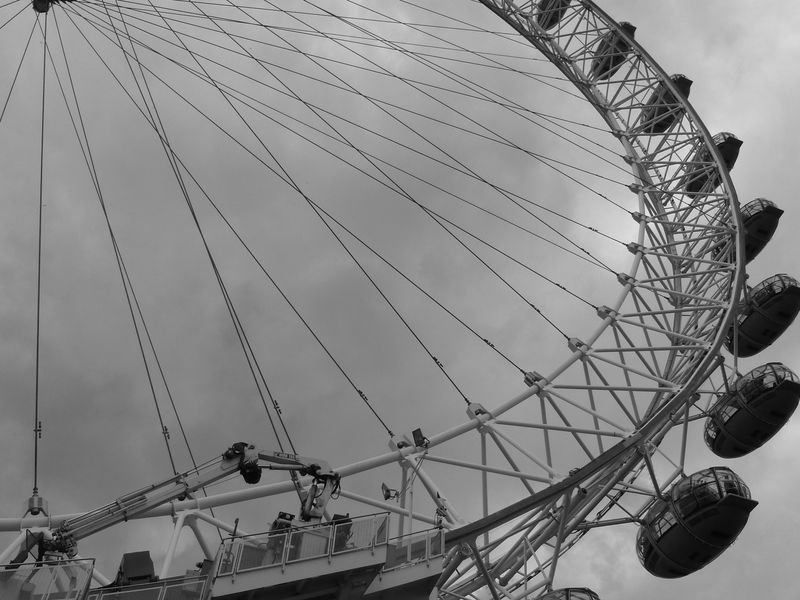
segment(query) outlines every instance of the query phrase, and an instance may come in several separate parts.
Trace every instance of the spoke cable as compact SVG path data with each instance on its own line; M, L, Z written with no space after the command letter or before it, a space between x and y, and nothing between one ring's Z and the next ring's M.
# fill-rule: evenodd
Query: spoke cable
M587 225L568 218L562 215L558 215L569 220L579 226L593 232L606 238L617 242L620 243L623 243L609 235L599 231L595 228L588 226ZM558 214L557 212L542 206L526 198L524 198L520 197L515 194L512 194L516 197L520 198L520 200L526 203L528 203L532 205L537 206L542 209L554 214ZM469 132L473 135L478 135L487 139L494 141L494 142L503 143L502 140L498 140L493 138L492 137L483 135L473 131L471 131L464 129L465 132ZM591 254L585 249L581 247L574 243L571 239L567 238L567 241L573 245L577 247L583 252L591 256ZM551 160L546 157L542 157L541 155L535 155L539 158L537 159L540 160L544 163L549 165L548 161ZM209 58L210 57L205 57L207 61L208 60L219 66L225 66L220 63L219 62ZM368 99L375 102L383 103L383 101L373 98L365 97ZM547 226L558 233L558 235L563 235L548 224ZM399 110L407 110L403 107L401 107L395 106L393 107ZM428 118L428 116L420 113L414 113L422 117ZM452 127L452 125L443 121L440 121L440 123ZM181 65L180 63L175 63L182 68L188 68L184 65ZM329 112L322 109L318 107L317 107L319 111L320 110L324 111L325 112ZM163 57L166 58L174 62L174 60L167 57ZM149 48L151 51L156 52L153 48ZM562 163L568 166L572 167L572 165L568 165L567 163ZM257 82L263 85L267 85L262 82ZM449 168L455 168L451 165L448 165ZM278 90L281 93L286 93L282 91L284 90ZM243 76L245 76L244 74L237 72L239 74ZM389 106L393 106L392 104L386 103ZM499 190L504 191L498 186L497 186ZM338 117L336 118L344 119L344 117ZM233 37L228 32L229 37ZM329 86L330 84L326 82L322 82L323 83L327 83ZM419 152L418 150L414 150L412 151ZM276 90L278 89L276 88L270 88ZM219 86L219 83L216 83L217 86ZM140 43L142 42L138 41L136 42L142 44ZM295 118L293 117L288 117L293 119ZM536 218L540 220L540 219L541 218L537 217ZM189 72L193 72L190 69ZM356 126L360 126L357 123ZM574 178L570 178L575 181ZM322 81L317 79L316 79L318 81ZM578 182L580 185L584 185L582 184L581 184ZM618 207L619 205L615 203ZM341 89L345 89L343 88L338 88ZM441 163L444 164L448 164L446 163ZM595 258L596 261L596 257L591 257ZM591 188L587 188L585 189L589 189ZM512 192L508 192L506 193L510 193ZM162 83L164 83L163 80ZM622 208L621 205L620 208ZM526 151L529 152L531 151ZM435 160L437 159L432 159ZM525 211L528 212L530 211Z
M481 181L482 179L470 172L458 169L453 165L440 160L427 154L416 148L411 147L394 140L360 124L311 103L305 103L317 111L323 112L344 121L348 124L359 128L410 151L419 154L448 168L453 169L457 172ZM610 240L624 245L624 243L616 238L558 212L541 204L505 189L495 184L491 185L505 195L511 195L518 200L531 205L568 221L580 227L597 234ZM444 189L434 183L424 179L420 178L412 173L405 171L401 167L387 163L406 174L432 186L437 189L444 192L453 197L470 204L476 208L503 220L515 227L525 230L532 235L558 247L563 251L572 254L573 252L556 243L517 224L502 218L454 193ZM329 137L337 142L342 143L341 139L326 133L308 124L303 123L294 117L275 108L264 105L287 119L296 121L303 124L316 132ZM599 260L585 249L577 245L574 241L570 239L570 243L575 246L591 258L591 264L596 264L610 271L609 267L600 262L593 262ZM399 110L408 110L403 107L382 101L378 99L367 97L371 100ZM287 129L323 150L330 151L312 140L287 127ZM527 210L523 209L525 211L549 228L555 231L563 237L555 228ZM258 109L238 97L238 101L266 117L267 115ZM502 143L501 141L493 139L487 136L469 130L463 129L463 131L486 138L488 140ZM239 96L243 96L249 100L262 104L262 103L248 95L232 90ZM257 82L280 93L290 95L283 90L268 85L261 82ZM385 161L365 151L360 151L365 155L385 163ZM453 127L453 125L442 120L436 120L438 123ZM417 112L409 111L418 116L429 118L428 116ZM204 58L218 65L222 64L207 57ZM275 123L286 127L285 124L279 121L274 121ZM208 83L212 83L209 78L201 77ZM199 76L195 71L187 70L189 72ZM181 97L191 105L187 99L178 94ZM186 70L185 65L177 64ZM545 157L539 157L543 160L550 160ZM209 116L205 117L210 121L212 120ZM340 158L336 155L332 154L333 157ZM192 105L195 109L199 111L196 106ZM222 86L229 90L228 86ZM171 90L177 94L175 89ZM575 256L581 256L576 253Z
M456 94L473 99L500 105L506 108L513 108L516 115L518 111L529 112L542 118L547 121L572 133L584 140L594 144L609 152L616 157L620 155L614 150L606 147L564 126L553 122L559 120L569 123L576 124L586 127L605 132L606 131L601 128L551 115L532 110L515 103L511 106L510 101L500 102L495 99L490 99L486 94L494 92L484 87L480 88L485 91L479 95L470 94L450 88L445 88L426 82L403 78L392 74L391 77L396 78L421 86L429 87ZM605 162L614 168L619 170L627 174L627 170L617 163L601 157L595 153L575 142L564 137L541 124L528 118L529 121L546 130ZM374 74L387 74L358 65L303 51L303 55L307 57L313 57L319 60L341 64L349 67L355 69L367 70ZM261 63L267 63L262 59L257 59L249 53L239 53L214 43L202 37L189 35L185 33L183 35L199 42L213 46L226 51L242 55L246 55ZM271 44L259 39L236 35L221 29L230 39L235 40L241 38L245 41L274 47L284 50L293 50L284 46L279 46ZM330 83L313 77L305 73L302 73L273 63L272 66L286 70L296 75L309 78L320 83L327 85L331 85ZM388 41L382 38L377 38L373 33L372 38L382 42L380 47L390 50L397 51L392 45L398 45L398 42L393 42L391 46ZM237 72L226 65L207 56L205 58L220 67L233 72ZM319 35L332 41L337 40L336 36L316 30ZM555 161L556 163L585 172L585 173L597 176L598 175L588 171L579 169L573 165L566 163L559 163ZM554 160L529 151L525 151L544 160ZM152 31L136 28L146 35L154 35ZM455 82L458 79L449 71L445 71L450 74L448 78ZM459 78L458 82L460 86L464 85L472 82L465 82L463 78ZM144 22L163 29L164 25L159 25L145 20ZM200 27L198 24L196 27L201 28L207 31L218 31L209 27ZM458 46L454 46L462 51L474 53L465 48ZM269 27L273 32L282 30L282 28L276 27ZM157 39L169 44L175 44L161 37ZM614 181L616 184L627 187L627 184L618 181ZM498 68L509 69L507 66L498 63ZM489 137L497 142L509 143ZM451 125L445 121L440 121L444 125ZM149 48L152 52L159 54L153 48ZM293 11L284 11L288 14L293 14ZM192 54L202 55L194 51ZM407 52L400 50L403 54L407 54ZM262 24L256 22L255 24L262 26ZM511 146L517 148L516 144ZM381 101L373 98L374 101ZM237 41L237 45L242 46Z
M22 13L30 8L30 4L22 0L22 8L15 13L4 22L0 25L0 29L2 29L10 23ZM0 10L1 9L16 3L16 2L20 0L12 0L12 1L0 6ZM35 22L33 28L35 29L36 25Z
M52 54L50 59L78 142L101 208L112 245L134 328L137 329L137 322L133 315L133 306L135 306L139 321L145 334L152 357L158 371L193 467L197 469L198 465L170 387L151 335L115 234L110 219L100 184L83 117L63 38L56 14L54 13L53 18L57 33L77 117L77 124L67 99L67 95L60 78ZM153 383L150 377L147 359L141 342L139 347L147 374L164 437L169 440L169 433L160 413ZM172 456L168 443L167 445L168 454ZM173 473L177 473L173 463ZM204 495L206 488L202 488Z
M435 356L406 319L384 292L373 278L340 237L323 217L310 198L298 185L281 164L281 169L291 183L292 187L300 194L309 205L323 224L365 277L426 353L434 362L446 378L466 403L471 403L466 395L447 371L441 361ZM308 108L343 140L357 151L359 150L329 122L310 107ZM309 106L287 85L279 79L277 80L299 101ZM277 161L272 152L267 149L260 137L251 129L253 133L272 158ZM277 79L274 74L267 70L269 74Z
M561 330L557 328L560 333L562 333L562 336L563 334L564 336L563 331L561 331ZM530 302L526 300L526 304L530 304L528 305L532 304ZM450 231L449 233L452 235L452 234ZM460 241L459 239L459 242L460 243L463 243L461 242ZM440 225L442 224L440 223L439 223ZM534 308L536 308L535 306ZM437 220L437 222L438 222L438 221ZM476 235L476 237L477 237L477 236ZM470 252L471 252L471 251L470 250ZM482 262L483 262L483 261L482 260ZM485 264L485 263L484 262L484 264ZM488 265L487 264L487 266L488 266ZM537 310L538 310L538 309L537 308ZM552 322L551 323L552 325Z
M391 437L394 434L374 408L366 395L355 383L336 359L296 306L289 298L263 264L259 260L235 230L230 222L225 219L220 211L196 179L170 148L170 154L175 161L183 166L183 168L223 219L245 249L300 321L350 385L354 389L370 411ZM156 131L160 138L163 145L169 146L158 131L154 122L148 118L144 111L132 97L114 71L80 28L75 25L79 32L112 77L137 108L145 119ZM194 108L203 114L199 109L142 63L138 62L139 67L145 70ZM274 172L273 168L246 148L242 147L267 168ZM74 11L70 5L67 13L73 12L76 17L85 18L81 13ZM116 45L128 56L128 52L118 41ZM226 130L219 128L224 134L231 135ZM211 123L219 127L211 118L207 117ZM98 27L93 22L87 21L93 27ZM110 41L114 41L103 34ZM280 177L280 173L274 173ZM74 21L71 14L70 19ZM133 38L129 38L132 43Z
M552 231L587 254L595 261L601 262L586 250L582 248L556 228L546 223L539 217L533 214L498 186L496 186L487 180L447 152L437 144L401 120L395 115L391 114L382 107L379 107L391 117L418 136L424 141L441 152L471 174L477 179L498 192L507 199L545 225ZM537 154L520 147L511 141L506 139L495 132L492 132L486 127L460 111L456 111L445 103L431 96L406 80L400 79L405 83L414 89L422 93L432 101L440 103L446 108L452 110L478 127L492 134L491 139L495 135L505 143L514 148L524 153L529 155L543 163L582 186L619 207L620 205L610 200L603 194L589 188L551 164L550 159L544 160ZM374 64L378 68L382 68L367 57L361 55L348 47L347 49L369 63ZM553 160L556 164L562 164L562 162ZM588 172L582 169L576 169L580 171ZM305 1L314 6L309 0ZM415 59L419 62L426 64L422 61ZM354 89L355 94L359 92Z
M230 96L227 92L223 91L221 87L218 86L218 89L223 96L230 104L230 98L233 96ZM443 225L444 224L432 215L431 216L433 219L434 217L434 220L446 229L448 229L448 233L449 233L455 237L451 230L450 232L449 229ZM139 66L141 74L142 72L142 77L144 77L144 73L143 73L142 69L145 68L142 62L137 59L137 63ZM212 84L217 85L217 84L213 79L211 76L206 73L206 77L205 80L207 80L211 82ZM373 160L369 160L370 163L380 172L386 174L381 169L376 166ZM134 43L138 43L140 44L142 42L134 42L134 41L133 38L128 37L128 39L130 42L133 47L133 45ZM197 58L196 53L192 52L189 53L192 55L196 62L197 62L198 59ZM548 281L550 281L561 288L566 290L566 288L565 288L559 284L555 283L550 280ZM227 35L232 39L233 39L233 35L232 37L231 34L227 32L223 32ZM174 35L179 39L180 39L180 35L176 32L174 32ZM480 237L473 234L469 234L472 236L476 238L476 239L480 239ZM366 159L368 156L367 154L362 152L362 156L364 156ZM388 180L392 181L391 176L390 178L387 174L386 176ZM336 131L329 123L328 121L324 121L329 124L330 127L335 131ZM560 332L563 336L563 331L559 330L561 329L555 328ZM170 148L170 150L173 154L174 156L174 150ZM400 191L397 193L402 193L400 194L405 195L404 192ZM357 151L361 152L358 148L353 148ZM450 221L451 226L453 226L455 225L451 222ZM233 107L235 111L236 110L233 106L231 103L232 109ZM458 242L463 244L463 242L460 241ZM585 225L581 224L582 226L586 227ZM591 307L591 304L587 302L587 305L588 303ZM319 217L324 221L321 216ZM489 182L485 182L490 185ZM185 49L188 51L188 48ZM162 17L163 18L164 18L163 14ZM280 168L283 169L283 167ZM285 178L284 181L286 181ZM288 180L287 183L289 183ZM495 250L497 250L496 247ZM584 302L586 302L585 299ZM155 11L155 6L154 9ZM273 159L274 161L274 156ZM591 229L593 228L588 228ZM619 240L614 240L617 241Z
M241 347L269 422L281 451L284 450L281 438L276 428L272 414L268 407L264 392L268 395L282 426L290 447L295 448L281 417L281 412L266 381L262 370L255 356L241 320L209 246L180 171L173 148L168 142L166 130L158 112L155 101L145 76L142 64L134 50L134 59L137 64L152 107L151 118L155 116L151 123L155 130L168 157L171 166L205 250L222 295ZM126 23L123 18L126 34L133 48L133 40L129 35ZM259 381L263 382L264 390L263 392Z
M247 348L246 352L248 364L252 361L251 372L254 365L261 379L275 411L291 447L295 452L295 448L282 417L282 413L267 384L263 371L250 343L226 286L222 283L221 276L214 264L214 270L217 275L227 303L230 307L231 315L234 319L237 330L237 333L244 342ZM188 48L175 30L174 30L166 19L162 17L166 26L167 26L184 49L187 52L193 57L195 62L204 73L206 77L215 87L224 98L233 111L234 111L256 137L261 142L257 135L233 104L230 99L219 87L194 54ZM262 394L262 402L268 415L279 444L282 451L283 449L279 439L270 413ZM292 478L296 485L299 493L300 489L299 480L294 472L292 472ZM280 164L262 142L262 145L279 167L285 172ZM200 229L199 221L192 208L192 214L198 229ZM158 9L151 4L154 11L158 14ZM210 250L206 243L206 248L210 258ZM364 398L363 393L357 390L362 399ZM388 426L387 428L381 419L381 422L388 431ZM188 196L185 201L190 202ZM212 265L214 262L212 257Z
M33 496L38 495L38 474L39 440L42 434L42 429L39 412L40 390L40 357L41 323L42 258L43 232L44 161L45 139L47 53L48 49L47 40L47 12L44 16L43 37L42 71L41 86L41 102L39 176L38 203L37 265L36 294L35 364L34 417L34 430ZM39 24L40 15L37 14L36 23Z
M500 350L496 348L495 344L485 337L484 337L473 328L425 290L380 253L355 233L318 204L311 200L313 206L344 231L401 277L404 279L474 335L524 375L526 371Z
M10 100L19 76L23 64L33 36L33 34L37 27L38 21L32 27L18 64L7 95L0 113L0 122L1 124L4 117Z
M507 286L517 295L524 300L526 304L530 306L563 336L567 338L566 334L549 318L537 307L523 296L516 288L480 257L451 231L432 211L420 203L410 194L406 191L387 174L371 161L369 161L378 171L389 179L397 188L400 194L413 204L417 206L421 209L430 217L461 246ZM399 119L394 115L381 108L382 111L387 113L391 118L397 121L437 149L439 149L437 145ZM349 85L334 74L332 75L347 85ZM354 148L359 153L360 149ZM354 89L356 93L360 92Z
M457 76L450 69L445 69L452 81L457 81L462 85L474 86L483 92L477 97L507 109L513 108L525 112L529 112L558 127L566 130L584 141L594 145L616 157L620 157L617 150L603 145L555 121L561 121L607 134L606 129L593 125L535 111L510 100L494 90ZM562 76L548 76L521 71L510 67L495 59L487 61L495 68L506 70L528 77L541 84L548 85L562 93L583 101L583 97L569 90L554 86L543 79L553 78L562 81L568 81ZM526 116L524 118L574 146L601 160L616 169L628 173L621 165L600 156L582 145L555 132ZM467 54L484 58L485 53L475 51L429 33L425 33L440 42ZM388 20L399 25L405 25L415 30L421 30L385 15ZM400 43L381 38L377 38L390 47ZM446 16L426 8L424 10L440 16ZM373 8L363 7L367 10L380 14ZM490 98L491 95L500 98L502 102ZM414 56L426 56L415 52ZM349 17L341 20L350 21ZM484 64L475 62L469 64ZM353 0L346 0L353 4ZM446 18L453 19L452 15ZM405 3L416 6L409 2Z

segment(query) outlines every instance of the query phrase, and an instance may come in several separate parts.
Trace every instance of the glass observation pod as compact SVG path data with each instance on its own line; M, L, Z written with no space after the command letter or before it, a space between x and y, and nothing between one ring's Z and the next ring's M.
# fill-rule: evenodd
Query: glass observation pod
M600 600L598 595L593 591L587 588L564 588L562 589L554 590L541 597L540 600Z
M741 208L741 215L745 233L745 261L749 263L759 254L771 239L777 228L779 220L784 211L779 208L772 202L763 198L757 198Z
M778 432L789 419L800 401L800 380L797 375L781 363L773 362L758 367L737 380L730 390L721 396L711 409L705 427L704 437L707 445L716 455L725 458L734 458L742 456L761 446Z
M695 154L689 163L697 165L684 176L683 188L687 194L696 194L702 191L710 192L717 188L721 182L717 172L713 167L713 160L707 148L702 147ZM732 133L722 132L713 136L713 141L720 153L726 168L731 171L736 162L740 148L743 142Z
M749 291L749 302L743 304L736 318L736 329L732 327L726 342L727 350L740 357L750 357L772 344L791 324L800 310L800 287L795 279L785 274L777 274L763 281ZM738 331L738 335L734 336L734 331Z
M642 131L649 134L660 134L665 132L683 116L683 108L674 94L664 83L660 82L655 89L642 110L640 122ZM670 78L682 97L688 98L692 81L682 74L674 74Z
M675 578L684 576L699 570L717 557L732 544L747 522L749 514L758 503L751 499L749 489L733 471L724 467L712 467L683 478L673 486L665 499L657 500L645 516L637 536L637 553L642 564L651 574L665 578Z
M620 67L625 61L631 49L629 42L615 30L611 30L603 36L597 46L591 65L590 73L593 80L604 80L610 78ZM636 27L628 22L619 22L620 29L633 40Z
M538 5L538 13L536 19L538 25L545 30L550 30L558 24L564 16L572 0L541 0Z

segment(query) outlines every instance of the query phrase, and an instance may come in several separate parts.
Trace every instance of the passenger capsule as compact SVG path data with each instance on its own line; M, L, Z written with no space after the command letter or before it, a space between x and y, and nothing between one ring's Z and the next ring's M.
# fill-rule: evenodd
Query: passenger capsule
M745 261L749 262L759 254L770 240L776 230L783 211L770 201L763 198L757 198L741 208L741 215L745 232Z
M610 78L621 67L631 50L631 45L617 30L611 30L600 39L592 61L590 73L593 80L604 80ZM633 39L636 27L627 22L620 22L620 28L629 38Z
M538 6L537 23L543 30L550 30L558 24L564 16L572 0L540 0Z
M749 514L758 503L750 498L749 489L733 471L724 467L712 467L683 478L673 486L665 499L657 501L646 514L637 536L637 553L642 564L653 575L666 578L682 577L700 569L712 561L733 543L746 524Z
M554 590L541 597L540 600L600 600L598 595L593 591L587 588L564 588L562 589Z
M664 82L659 82L643 109L641 115L642 131L651 134L663 133L682 117L684 110L678 99ZM680 73L669 77L683 98L688 98L692 81Z
M690 194L697 194L706 187L706 191L713 191L721 184L721 180L714 166L711 154L707 148L703 147L694 156L689 163L691 170L684 177L684 190ZM736 163L740 148L743 142L731 133L722 132L712 137L713 141L720 153L725 167L730 171Z
M718 456L725 458L734 458L742 456L761 446L778 432L789 419L800 401L800 378L781 363L773 362L761 366L739 378L729 391L722 395L710 410L706 423L704 436L706 444Z
M778 274L765 280L750 290L748 303L742 305L736 319L738 335L734 337L734 327L731 327L726 344L728 350L740 357L748 357L756 354L773 343L791 324L800 310L800 287L795 279L785 274Z

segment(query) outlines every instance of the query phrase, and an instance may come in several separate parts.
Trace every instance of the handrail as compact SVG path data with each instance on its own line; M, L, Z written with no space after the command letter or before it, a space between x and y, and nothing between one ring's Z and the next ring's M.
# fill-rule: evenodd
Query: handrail
M382 572L387 572L422 562L429 563L431 559L445 556L445 530L438 527L399 536L388 540L389 551Z
M27 598L31 600L85 600L94 567L94 559L76 559L74 560L50 561L5 565L0 565L0 597L4 600L13 600L19 598Z
M210 577L206 574L192 575L173 577L156 581L129 585L100 588L89 590L85 600L164 600L176 597L168 593L169 589L181 588L180 599L185 600L206 600L210 594L211 588L209 584Z
M357 551L370 550L387 544L388 513L377 513L353 518L349 517L328 522L301 527L290 527L269 532L226 538L218 550L216 577L234 576L239 573L280 566L282 570L289 564L325 557L330 560L336 555Z

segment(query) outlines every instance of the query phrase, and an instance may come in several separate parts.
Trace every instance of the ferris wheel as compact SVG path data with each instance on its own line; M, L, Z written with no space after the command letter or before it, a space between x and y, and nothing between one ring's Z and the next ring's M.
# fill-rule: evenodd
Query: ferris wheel
M25 516L3 515L0 528L19 533L0 557L20 574L36 544L71 560L91 536L128 520L174 518L158 569L129 581L93 574L103 586L87 597L102 600L138 584L166 592L184 528L207 563L191 576L198 597L243 598L256 592L299 597L317 582L362 597L595 599L598 594L558 571L564 553L597 528L634 526L631 547L651 574L670 578L692 573L720 555L743 528L754 505L747 486L729 467L696 466L699 446L725 458L744 455L765 443L788 420L800 397L798 376L780 362L740 369L738 359L753 356L777 339L800 311L800 286L787 274L747 287L745 267L770 240L782 211L764 198L740 206L729 175L742 142L731 133L711 135L687 100L692 81L665 73L636 41L634 25L616 21L591 1L397 3L392 8L346 1L334 3L94 2L39 0L4 4L0 26L19 60L4 82L5 163L39 175L14 180L12 213L24 220L37 207L34 489ZM97 357L82 348L127 329L137 341L126 350L98 352L113 365L138 361L147 375L147 410L158 413L157 441L167 449L151 485L64 513L37 477L41 411L46 423L60 383L91 362L97 380L69 388L63 399L102 415L77 394L142 396L105 378ZM197 464L187 429L217 461ZM89 317L77 335L52 324ZM78 282L97 301L65 294ZM246 378L223 356L245 357ZM167 380L174 368L185 402ZM225 538L217 550L204 526ZM106 318L128 313L120 330ZM113 278L124 293L110 301ZM261 434L239 446L241 432ZM126 553L128 570L143 557ZM203 364L191 373L187 355ZM203 348L219 339L219 354Z

